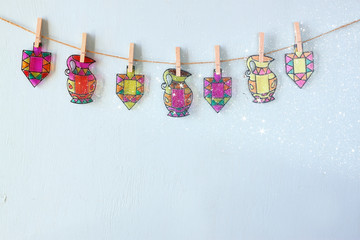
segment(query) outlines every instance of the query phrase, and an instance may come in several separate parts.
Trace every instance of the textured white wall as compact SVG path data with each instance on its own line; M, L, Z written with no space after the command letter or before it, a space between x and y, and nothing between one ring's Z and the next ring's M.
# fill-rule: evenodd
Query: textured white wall
M293 50L284 51L271 55L275 60L271 67L280 79L274 102L262 105L253 104L244 75L245 61L223 64L224 74L234 78L233 97L220 114L216 114L202 97L202 78L212 74L213 65L183 66L194 75L188 81L195 95L189 118L170 119L162 101L161 79L163 71L172 66L153 64L136 64L137 69L146 76L146 94L133 110L128 111L115 94L115 74L125 72L127 61L92 55L97 61L93 69L99 81L93 103L81 106L70 103L64 72L68 56L79 51L45 40L44 45L55 57L55 70L34 90L20 69L21 51L32 47L35 36L0 21L0 68L1 77L0 100L0 240L88 239L158 240L259 239L342 239L360 239L360 150L359 133L360 41L358 24L304 45L305 50L314 50L316 71L302 91L284 74L284 54ZM34 30L37 17L44 17L44 33L59 40L80 46L82 32L88 32L88 49L127 56L129 42L136 42L135 58L175 61L175 46L182 46L182 61L212 61L214 45L221 44L222 59L257 54L257 32L265 31L265 51L293 44L293 21L300 21L305 39L359 18L360 1L283 1L279 0L237 1L176 1L172 0L132 1L39 1L1 0L0 15Z

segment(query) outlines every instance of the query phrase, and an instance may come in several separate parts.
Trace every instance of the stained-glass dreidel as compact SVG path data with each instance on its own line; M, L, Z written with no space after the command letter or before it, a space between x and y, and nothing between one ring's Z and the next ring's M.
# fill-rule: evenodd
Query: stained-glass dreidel
M41 31L42 19L38 18L37 24L36 37L35 42L33 46L33 50L23 50L22 55L22 64L21 69L34 88L50 73L51 63L51 52L42 52L41 35Z
M216 44L215 49L215 67L213 77L204 78L204 98L217 113L221 112L220 111L230 99L232 95L232 79L229 77L222 77L222 70L220 64L220 46Z
M294 25L295 29L295 37L296 41L294 53L288 54L285 55L285 66L287 75L292 79L299 88L302 88L308 80L314 71L314 65L313 52L309 51L307 52L303 52L303 48L301 38L299 23L295 21Z
M127 108L129 110L140 100L144 93L144 84L145 76L141 75L135 74L135 66L133 65L134 57L134 44L132 43L130 44L129 59L129 65L128 63L126 74L116 74L116 94L121 100Z

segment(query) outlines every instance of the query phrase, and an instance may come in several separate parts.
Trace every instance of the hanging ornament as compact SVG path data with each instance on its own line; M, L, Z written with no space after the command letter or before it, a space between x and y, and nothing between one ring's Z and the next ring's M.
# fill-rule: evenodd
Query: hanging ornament
M285 54L285 62L286 72L289 77L296 83L299 88L302 88L310 77L314 71L313 52L309 51L307 52L303 52L303 48L301 38L299 23L295 21L294 25L295 29L295 37L296 41L294 53L290 54Z
M251 56L247 59L247 64L248 70L245 74L248 78L248 86L251 93L254 98L253 102L258 103L266 103L271 101L275 99L273 96L275 92L277 84L277 79L275 74L270 70L269 65L274 59L266 56L264 56L264 33L260 33L259 42L259 55L255 55ZM254 66L255 65L252 69L252 62Z
M134 44L132 42L130 45L129 63L127 67L127 74L116 74L116 93L117 95L129 110L140 100L144 93L144 83L145 75L135 75L135 68L133 65L134 48Z
M68 91L72 98L71 102L81 104L89 103L93 101L91 98L94 93L96 86L96 78L92 73L89 68L91 64L95 62L95 60L85 56L86 48L86 33L83 33L81 52L81 55L71 55L67 60L67 65L68 69L65 70L65 73L68 77L67 83L67 87Z
M38 17L37 24L36 37L34 45L32 50L23 50L22 55L22 65L21 69L32 85L34 88L50 73L51 61L51 53L47 52L42 52L41 35L41 29L42 19Z
M204 78L204 97L205 99L218 114L220 111L230 99L232 95L232 88L231 90L232 81L230 77L222 77L222 72L221 70L220 74L216 74L216 72L214 69L214 74L212 78Z
M164 82L161 86L164 91L164 101L165 105L169 112L167 116L176 117L181 117L189 115L188 110L191 106L193 95L192 91L189 87L185 81L187 77L192 76L189 72L182 70L180 76L176 76L176 69L168 69L164 72L163 76ZM167 78L168 76L172 77L170 83Z
M127 68L127 73L125 74L117 74L116 78L117 82L116 87L116 93L121 100L129 110L140 100L144 93L144 75L136 75L135 72L135 67L133 67L133 71L129 72L128 66Z
M230 77L222 77L222 70L220 66L220 46L216 44L215 49L215 66L214 73L212 78L204 78L204 97L205 99L218 114L220 111L230 99L232 95L232 81Z
M167 69L164 73L163 76L164 83L162 83L161 87L164 91L164 101L165 105L169 112L167 116L176 117L181 117L189 115L188 110L191 106L193 95L192 91L189 87L185 81L191 75L188 71L181 70L180 53L180 49L178 46L176 49L176 68ZM168 77L170 77L172 81L168 81Z

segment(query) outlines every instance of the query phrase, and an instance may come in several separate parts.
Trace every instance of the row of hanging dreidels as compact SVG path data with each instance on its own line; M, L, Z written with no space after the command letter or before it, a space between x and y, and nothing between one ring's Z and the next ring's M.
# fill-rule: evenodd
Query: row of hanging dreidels
M71 55L67 60L67 68L64 73L68 76L67 83L67 89L72 98L71 103L83 104L93 102L91 98L94 93L96 86L96 79L88 67L96 61L86 56L86 33L83 33L81 51L81 55ZM191 75L188 71L181 70L180 51L180 47L176 47L176 67L168 69L164 72L163 77L164 83L160 86L164 91L164 103L169 112L167 116L176 117L181 117L189 115L188 111L191 105L193 97L192 91L185 81ZM255 103L266 103L274 100L274 95L277 85L277 80L276 76L268 66L274 59L264 55L264 33L259 33L259 54L248 57L247 62L248 69L245 74L248 78L248 86ZM34 88L50 73L51 59L51 53L42 51L41 40L41 18L39 18L37 26L35 43L32 50L23 50L22 57L22 70ZM218 114L230 99L232 95L232 81L231 77L223 77L220 64L220 48L218 44L215 48L215 66L213 77L204 78L204 98ZM140 100L144 93L144 87L145 75L135 74L135 68L133 64L134 58L134 44L131 42L130 47L128 64L126 74L116 74L116 94L129 110ZM312 74L314 70L313 52L303 52L299 24L297 21L295 24L295 49L294 53L285 55L285 65L287 75L296 83L298 87L302 88Z

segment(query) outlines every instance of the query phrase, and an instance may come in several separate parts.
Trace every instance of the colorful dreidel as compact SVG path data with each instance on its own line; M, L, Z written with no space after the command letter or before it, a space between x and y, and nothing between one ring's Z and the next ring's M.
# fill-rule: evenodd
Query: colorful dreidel
M81 55L71 55L67 60L67 65L68 69L65 70L65 73L68 77L67 84L67 88L69 93L72 98L71 101L72 103L83 104L94 102L91 98L96 88L96 79L94 75L90 70L90 65L96 61L85 56L86 52L86 33L83 33L81 51Z
M188 71L181 70L180 53L180 49L178 46L176 49L176 68L167 69L164 73L163 76L164 83L162 83L161 87L164 91L164 103L168 111L169 111L168 116L173 117L182 117L190 115L188 111L191 105L193 97L192 91L185 81L191 75ZM168 76L172 79L169 81Z
M222 77L222 70L220 66L220 49L219 45L215 45L215 67L214 72L212 78L204 78L204 98L218 114L220 111L230 99L232 95L232 81L231 77Z
M22 55L22 65L21 69L32 85L34 88L50 73L51 63L51 53L47 52L42 52L41 35L41 29L42 19L38 17L35 44L34 42L33 50L23 50Z
M294 25L295 31L295 37L296 41L294 53L289 54L285 54L285 66L287 75L294 81L299 88L302 88L308 80L314 71L314 67L313 52L311 51L303 52L303 48L301 38L299 23L295 21Z
M134 58L133 59L134 53L134 44L132 43L130 44L129 59L129 63L127 67L127 71L126 74L116 74L116 93L117 95L129 110L140 100L144 93L144 87L145 75L139 75L135 74L135 68L133 64Z
M269 65L274 59L264 55L264 33L260 33L259 38L259 55L255 55L248 57L247 62L248 71L244 74L248 77L248 86L251 93L254 98L254 103L266 103L274 100L275 98L273 96L275 92L277 85L277 80L276 76L269 67Z

